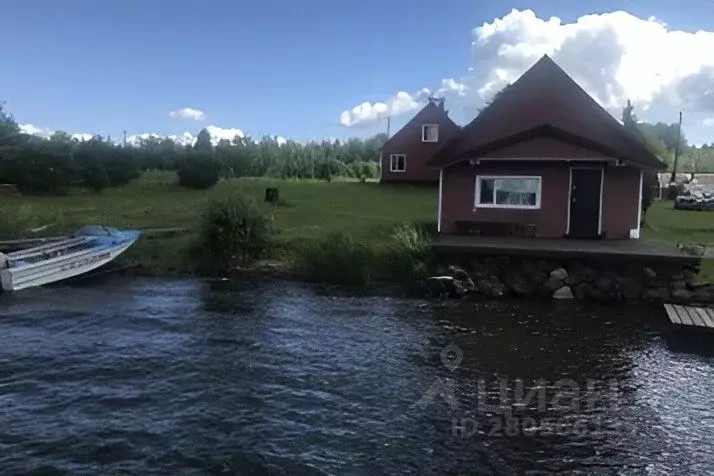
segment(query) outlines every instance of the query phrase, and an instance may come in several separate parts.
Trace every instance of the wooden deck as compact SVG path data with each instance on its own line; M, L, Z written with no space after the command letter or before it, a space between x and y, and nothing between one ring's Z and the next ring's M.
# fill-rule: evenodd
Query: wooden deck
M708 328L714 330L714 309L704 307L688 306L669 304L664 304L665 309L671 322L677 325Z
M590 240L502 237L447 235L442 235L431 242L434 251L441 254L469 254L523 256L538 258L549 258L629 260L660 263L665 262L686 265L700 265L701 257L690 255L673 246L652 244L639 240Z

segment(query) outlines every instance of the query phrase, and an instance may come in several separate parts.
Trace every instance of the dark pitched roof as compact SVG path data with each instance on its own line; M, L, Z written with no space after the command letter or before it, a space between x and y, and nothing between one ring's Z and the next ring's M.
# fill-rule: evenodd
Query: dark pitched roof
M546 55L503 92L453 139L447 143L433 156L428 165L432 167L442 167L471 158L475 158L522 141L545 135L601 152L609 156L653 168L664 168L664 163L653 154L644 143L635 138L611 115L603 108L552 60Z
M421 127L425 116L434 118L434 114L444 116L439 119L445 123L451 123L455 128L460 128L448 115L448 111L444 107L444 100L437 98L430 98L426 105L409 121L400 129L385 141L382 147L386 146L390 141L402 133L402 131L406 131L414 127L413 124L418 123L419 127Z

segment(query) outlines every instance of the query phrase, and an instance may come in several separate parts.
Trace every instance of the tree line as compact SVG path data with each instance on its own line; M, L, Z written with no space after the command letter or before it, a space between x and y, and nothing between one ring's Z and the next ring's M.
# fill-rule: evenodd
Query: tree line
M14 119L0 104L0 183L14 183L22 193L41 194L63 194L76 186L99 192L107 186L120 186L139 176L144 170L170 170L178 172L180 184L196 188L208 187L222 177L268 176L278 178L310 178L326 180L339 176L367 179L378 177L380 149L387 136L380 134L370 138L301 143L293 141L280 141L274 137L265 136L258 140L248 137L235 137L214 142L206 128L200 131L194 144L182 144L169 138L151 137L138 139L131 144L117 144L108 137L97 136L83 142L60 130L47 137L24 134Z
M98 192L109 186L120 186L139 176L142 171L152 169L177 171L180 184L196 188L209 187L221 177L268 176L278 178L304 178L328 180L336 176L346 176L364 180L378 177L380 149L387 136L381 133L366 140L354 138L344 141L285 142L269 136L256 140L250 137L236 137L215 142L206 129L200 131L194 144L182 144L169 138L151 137L136 140L131 144L118 144L107 137L96 136L87 141L79 141L66 132L59 131L46 138L22 133L11 115L0 105L0 183L13 183L24 193L64 194L75 186ZM714 171L714 143L697 148L688 145L685 133L678 134L678 125L661 123L651 124L637 121L631 109L627 112L629 121L653 152L663 159L671 170L674 162L675 150L679 147L678 172L701 173Z

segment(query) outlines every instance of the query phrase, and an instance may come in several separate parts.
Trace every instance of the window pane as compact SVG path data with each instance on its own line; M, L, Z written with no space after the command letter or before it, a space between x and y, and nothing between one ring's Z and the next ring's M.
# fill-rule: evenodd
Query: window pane
M494 203L494 179L480 179L480 190L479 203L484 204L490 204Z
M509 178L505 179L497 179L495 184L496 194L496 204L509 205L518 205L535 206L537 203L537 197L539 180L534 178L522 179L514 179Z
M405 171L405 155L391 155L390 158L390 171Z
M424 126L423 137L423 141L434 142L438 142L438 126L434 125Z

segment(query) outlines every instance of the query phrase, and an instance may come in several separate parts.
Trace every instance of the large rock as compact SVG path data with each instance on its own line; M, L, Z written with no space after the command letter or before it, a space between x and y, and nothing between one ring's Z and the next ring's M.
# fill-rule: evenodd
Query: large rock
M540 271L547 273L549 273L554 267L555 266L546 260L542 259L541 259L536 262L536 265Z
M705 284L697 286L693 289L693 295L692 299L694 303L695 302L705 304L714 302L714 285L710 284Z
M645 276L650 282L654 281L657 277L657 273L651 268L647 267L645 267L643 271L643 272Z
M532 275L537 272L541 272L533 261L528 259L524 259L522 262L522 268L526 275L528 276Z
M684 304L693 302L693 293L686 289L674 289L671 293L671 299L675 302Z
M464 295L467 291L461 283L452 276L434 276L426 279L425 285L428 296L429 295L437 297L459 297Z
M598 289L605 292L610 292L614 287L612 280L608 279L608 278L603 276L597 280L595 284Z
M561 267L559 267L550 272L549 277L553 279L557 279L562 281L563 282L568 278L568 274L566 270Z
M543 285L543 290L548 294L550 294L564 286L566 284L564 280L557 277L549 277L547 281Z
M687 283L682 279L678 279L676 280L672 280L670 283L670 288L674 290L683 290L687 288Z
M553 294L553 299L570 300L574 299L574 296L572 291L570 287L568 286L563 286L555 291Z
M534 295L539 287L536 286L523 275L519 273L514 273L509 275L505 283L508 288L517 296L528 297Z
M590 285L586 282L582 282L576 286L574 294L576 299L581 300L588 299L590 296Z
M642 291L642 284L636 279L629 276L624 278L622 288L622 294L625 299L629 301L634 301L638 300Z
M448 268L449 275L450 275L456 279L461 280L465 279L469 277L468 273L460 267L454 265L450 265Z
M459 285L469 292L472 292L476 290L476 287L474 282L466 271L457 266L453 265L449 267L449 274L454 278L458 285Z
M658 302L662 302L666 301L670 299L670 290L666 287L662 286L645 290L643 294L643 298L648 301Z
M477 281L476 286L478 291L485 296L489 297L494 298L502 297L505 293L506 289L504 285L494 277L491 277L491 279L482 279Z

